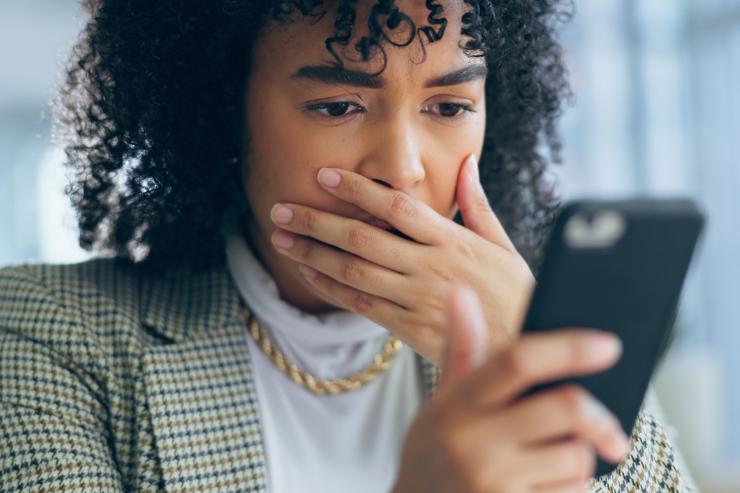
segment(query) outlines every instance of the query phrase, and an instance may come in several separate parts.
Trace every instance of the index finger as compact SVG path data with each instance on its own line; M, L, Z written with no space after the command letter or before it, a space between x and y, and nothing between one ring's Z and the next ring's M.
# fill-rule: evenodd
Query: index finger
M439 214L427 204L399 190L395 190L379 184L359 174L339 168L321 168L317 176L324 189L343 200L358 206L375 217L385 221L409 237L421 243L431 245L441 243L450 227L451 221ZM321 181L327 173L336 172L340 176L340 180L335 186L327 186Z
M466 400L468 405L499 408L536 384L545 383L569 376L587 375L610 368L620 358L622 349L621 342L613 333L592 329L569 328L545 333L527 334L494 355L470 374L469 378L463 379L455 390L460 393L459 401Z

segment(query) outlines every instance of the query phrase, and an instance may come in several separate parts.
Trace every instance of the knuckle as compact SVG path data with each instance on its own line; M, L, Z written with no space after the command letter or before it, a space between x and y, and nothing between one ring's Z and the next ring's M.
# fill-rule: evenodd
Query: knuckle
M442 265L436 265L432 262L427 262L429 263L425 263L425 268L430 272L437 276L438 278L448 282L454 280L454 277L451 272Z
M301 241L299 243L300 247L295 249L296 255L303 263L307 263L312 258L315 244L310 241Z
M587 401L588 397L585 390L577 384L566 384L560 389L559 393L560 403L563 408L564 412L568 415L580 418L584 417L587 410Z
M475 253L472 247L465 241L455 241L455 247L456 251L464 257L468 259L475 259L476 257Z
M363 267L359 265L356 261L346 261L342 266L340 270L340 278L343 282L347 284L351 284L361 279L364 275L364 271Z
M345 195L351 200L359 198L361 191L362 183L356 179L352 178L350 179L342 180Z
M369 296L362 292L358 292L352 296L351 304L354 310L358 313L362 314L367 313L372 309L373 305L372 301Z
M407 219L415 217L416 213L416 209L410 198L405 194L401 192L394 192L391 198L390 211L391 218L400 219Z
M301 217L301 223L305 231L314 231L316 226L317 216L315 212L309 210L305 210Z
M504 368L514 376L525 377L530 375L533 371L533 364L532 359L524 346L519 344L514 344L508 348L503 352L502 357Z
M365 250L369 248L372 242L372 238L370 234L361 228L353 227L348 230L347 237L347 242L349 247L355 250Z

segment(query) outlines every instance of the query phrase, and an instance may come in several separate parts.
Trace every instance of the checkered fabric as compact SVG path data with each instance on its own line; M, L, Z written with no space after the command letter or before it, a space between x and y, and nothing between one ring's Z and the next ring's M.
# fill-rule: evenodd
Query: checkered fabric
M177 268L156 280L144 278L135 266L113 258L98 258L72 265L26 264L0 268L0 492L265 492L266 470L257 399L249 358L246 333L238 312L238 293L224 264L197 275ZM630 456L614 473L591 483L595 492L692 492L692 482L655 415L643 404ZM427 399L435 391L440 369L419 356L418 360Z

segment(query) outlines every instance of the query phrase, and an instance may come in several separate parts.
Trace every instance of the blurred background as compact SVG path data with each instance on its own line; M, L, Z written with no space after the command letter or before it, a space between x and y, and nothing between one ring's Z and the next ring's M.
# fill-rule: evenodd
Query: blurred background
M688 196L697 200L709 217L682 295L675 341L653 380L677 441L703 492L740 492L740 259L740 68L740 0L577 0L577 16L562 32L576 99L561 121L565 140L565 164L557 169L565 197ZM66 180L61 151L52 144L48 104L70 49L85 19L78 0L0 0L0 265L30 261L75 262L91 257L77 246L74 216L62 191Z

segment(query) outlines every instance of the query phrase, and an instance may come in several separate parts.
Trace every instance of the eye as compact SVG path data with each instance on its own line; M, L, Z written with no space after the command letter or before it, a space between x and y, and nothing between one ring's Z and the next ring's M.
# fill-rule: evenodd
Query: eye
M474 113L472 106L468 104L445 102L431 105L426 107L427 109L431 108L434 113L444 118L457 118L463 116L463 114L467 112Z
M311 104L306 107L309 111L317 113L322 117L331 118L340 118L356 112L362 112L363 108L356 103L348 102L330 102L326 103L319 103ZM354 107L360 110L350 113L347 111Z

